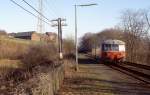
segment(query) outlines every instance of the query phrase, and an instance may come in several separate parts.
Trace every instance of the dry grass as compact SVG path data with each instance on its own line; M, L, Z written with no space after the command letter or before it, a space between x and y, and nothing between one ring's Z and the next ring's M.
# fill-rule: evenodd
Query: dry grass
M24 40L20 41L21 40L6 37L0 36L0 53L1 51L0 55L0 59L18 59L23 56L23 55L28 47L29 42Z
M31 45L30 41L25 40L21 40L13 38L10 38L6 36L0 36L0 77L1 79L5 79L5 77L6 77L11 73L18 69L22 69L24 65L23 64L20 59L22 59L24 54L25 54L26 51L29 46L30 43Z
M9 74L7 73L9 73L15 70L16 69L24 67L23 66L23 65L20 60L11 60L7 59L3 59L1 60L0 61L0 78L3 78Z
M4 67L8 68L12 67L10 68L19 68L23 65L22 64L20 60L11 60L7 59L3 59L1 60L0 61L0 67Z
M10 38L6 36L0 36L0 78L4 78L9 73L16 69L24 67L22 66L23 64L20 60L26 51L27 47L28 49L29 41L23 40L19 40L14 38Z

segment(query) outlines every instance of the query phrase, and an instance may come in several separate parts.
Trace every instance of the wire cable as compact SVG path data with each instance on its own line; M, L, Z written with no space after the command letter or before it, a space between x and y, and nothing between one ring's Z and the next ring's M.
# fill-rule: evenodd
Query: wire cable
M59 17L58 16L51 8L50 10L50 7L47 2L47 1L43 4L45 4L45 7L48 12L46 13L53 13L51 14L55 17Z
M11 2L18 6L22 9L27 12L33 16L37 18L39 18L39 17L28 10L23 7L13 0L10 0ZM50 25L50 23L49 23L44 20L40 18L40 20L41 20L47 24Z
M32 8L34 10L43 17L50 22L50 20L41 13L35 8L25 0L22 0L22 1Z
M48 9L50 9L52 13L53 11L53 13L57 18L58 16L58 14L54 11L53 7L50 7L51 6L48 0L45 0L45 3L48 7ZM53 6L55 7L57 6L54 6L54 3Z

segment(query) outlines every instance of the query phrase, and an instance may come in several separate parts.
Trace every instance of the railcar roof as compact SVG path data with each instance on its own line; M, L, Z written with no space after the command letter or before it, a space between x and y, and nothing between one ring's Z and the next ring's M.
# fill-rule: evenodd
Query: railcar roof
M120 40L105 40L105 42L104 40L102 44L119 44L124 45L126 43Z

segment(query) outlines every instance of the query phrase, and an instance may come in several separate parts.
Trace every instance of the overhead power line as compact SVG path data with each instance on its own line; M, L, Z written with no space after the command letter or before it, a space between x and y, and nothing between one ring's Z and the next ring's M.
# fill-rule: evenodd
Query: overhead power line
M11 2L18 6L22 9L27 12L33 16L37 18L39 18L39 17L28 10L23 7L13 0L10 0ZM42 19L41 18L42 21L49 25L51 25L51 24Z
M58 17L58 14L54 11L54 6L55 8L54 4L51 4L51 6L48 0L45 0L45 6L46 6L48 11L52 13L57 17ZM53 7L51 7L52 5Z
M22 0L22 1L32 8L34 10L43 17L50 22L50 20L45 16L41 13L35 8L25 0Z

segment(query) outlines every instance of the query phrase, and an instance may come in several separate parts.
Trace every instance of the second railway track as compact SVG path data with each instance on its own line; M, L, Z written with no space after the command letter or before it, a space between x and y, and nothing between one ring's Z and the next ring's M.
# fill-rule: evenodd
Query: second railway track
M140 81L141 81L146 84L150 86L150 66L139 64L127 62L125 62L114 64L115 63L108 64L110 63L106 64L104 63L106 62L99 62L101 61L97 58L95 59L95 57L94 57L90 54L85 55L93 59L93 60L96 59L94 60L98 63L101 63L113 69L125 74L134 78Z
M131 63L131 65L130 64L126 64L126 63L118 63L118 64L107 64L107 66L109 66L111 68L135 78L135 79L137 79L150 86L150 71L149 68L147 68L147 66L144 67L144 65L142 65L143 67L135 66ZM144 68L147 68L147 69L144 69Z

